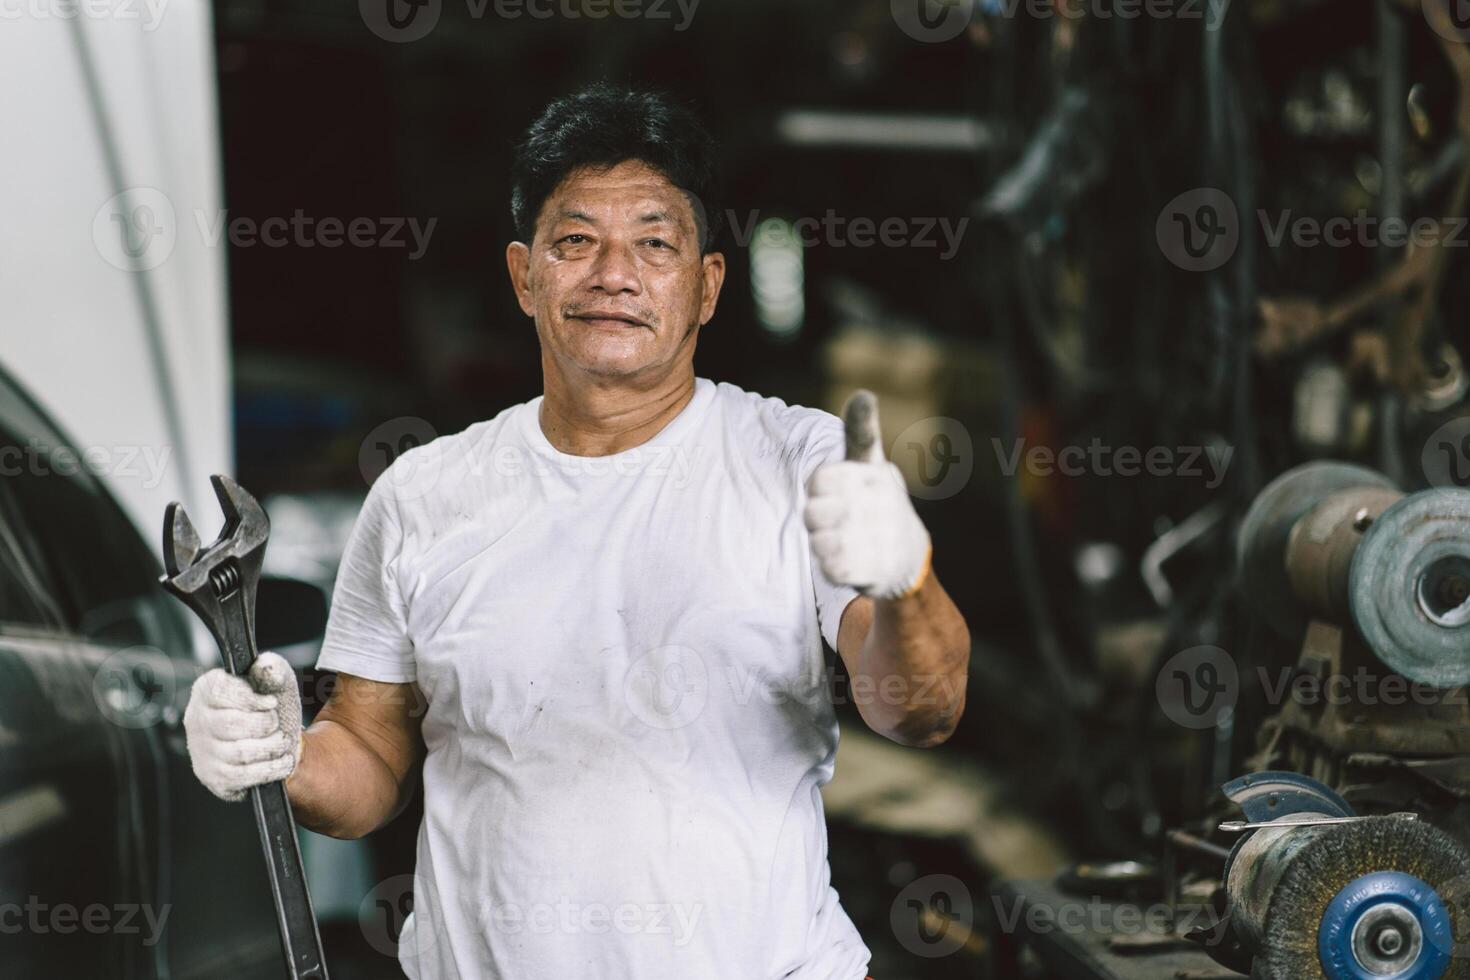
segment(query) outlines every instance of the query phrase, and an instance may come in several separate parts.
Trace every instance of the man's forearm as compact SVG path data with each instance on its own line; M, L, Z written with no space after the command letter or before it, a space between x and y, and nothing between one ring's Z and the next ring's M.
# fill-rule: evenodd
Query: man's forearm
M316 721L305 731L300 761L285 784L297 821L310 830L333 837L348 839L362 837L388 822L402 810L412 793L412 782L396 778L392 769L369 744L343 725L327 718Z
M903 744L925 747L941 743L954 731L963 711L971 645L968 627L957 607L931 571L917 591L905 598L873 600L871 627L860 652L854 684L867 686L867 696L859 701L864 720L877 731Z

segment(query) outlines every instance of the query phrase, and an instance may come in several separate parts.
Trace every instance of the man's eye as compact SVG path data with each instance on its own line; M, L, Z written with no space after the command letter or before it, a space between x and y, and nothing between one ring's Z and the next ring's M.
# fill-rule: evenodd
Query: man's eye
M580 244L586 241L586 237L581 234L575 233L562 237L558 243Z
M645 244L658 248L670 248L669 244L663 240L655 238L645 240Z

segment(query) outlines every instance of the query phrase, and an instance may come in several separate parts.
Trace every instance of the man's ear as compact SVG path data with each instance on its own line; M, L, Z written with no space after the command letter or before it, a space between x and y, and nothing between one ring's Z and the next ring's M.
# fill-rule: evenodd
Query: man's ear
M535 317L535 306L529 280L530 276L530 258L529 249L526 244L514 240L506 246L506 261L511 283L522 311L529 317Z
M724 255L719 252L711 252L702 257L703 292L699 319L699 323L702 327L713 317L724 279L726 269Z

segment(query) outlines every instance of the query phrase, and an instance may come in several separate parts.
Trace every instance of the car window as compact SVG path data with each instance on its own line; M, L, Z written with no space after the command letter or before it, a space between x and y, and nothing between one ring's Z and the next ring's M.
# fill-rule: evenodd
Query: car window
M51 585L43 580L30 556L34 550L25 547L23 541L25 530L14 503L8 482L0 477L0 623L48 629L65 629L65 621L52 596Z
M0 552L11 556L0 565L4 594L11 597L0 616L11 615L25 623L60 616L64 626L84 637L111 646L151 645L178 657L189 655L189 634L180 607L158 584L162 564L147 548L130 522L93 473L77 463L79 456L19 393L0 376L0 502L0 521L9 532L0 536ZM35 607L52 605L53 613Z

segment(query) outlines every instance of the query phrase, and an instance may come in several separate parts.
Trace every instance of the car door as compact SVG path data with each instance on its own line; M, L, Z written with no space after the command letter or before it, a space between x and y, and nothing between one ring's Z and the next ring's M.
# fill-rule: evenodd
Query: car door
M26 596L0 615L44 622L18 623L0 638L0 662L16 679L0 687L0 800L7 791L41 811L62 814L14 843L15 886L0 863L0 889L42 893L66 907L113 906L107 917L92 909L92 931L65 933L32 925L23 933L30 961L47 968L35 976L57 976L56 967L85 959L91 968L59 975L173 978L278 977L281 956L261 849L248 806L223 804L201 787L190 769L181 723L191 684L200 671L185 610L159 586L160 562L92 472L63 461L84 459L9 379L0 374L0 466L7 465L0 487L0 547L11 559L0 567L0 595ZM4 833L0 828L0 862L7 861Z

